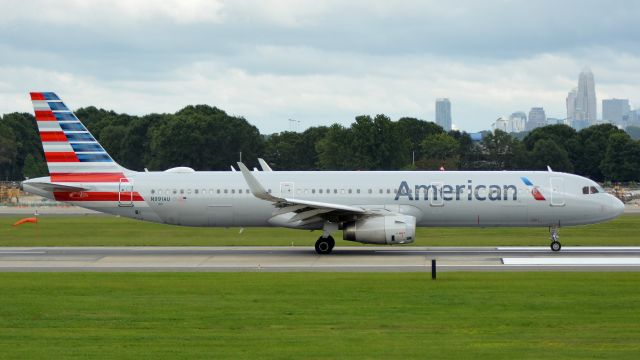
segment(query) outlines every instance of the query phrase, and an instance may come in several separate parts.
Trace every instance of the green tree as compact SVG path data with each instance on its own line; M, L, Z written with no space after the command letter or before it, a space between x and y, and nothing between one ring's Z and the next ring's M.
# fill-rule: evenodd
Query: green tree
M11 128L0 122L0 180L11 180L15 179L13 176L13 169L17 154L15 136Z
M46 164L43 159L36 159L33 154L28 154L26 157L23 170L23 176L26 180L26 178L32 178L39 177L47 175L47 169Z
M610 137L606 149L605 154L601 162L600 167L605 180L612 181L636 181L640 179L640 143L631 139L629 135L625 133L613 133Z
M640 140L640 127L636 126L627 126L625 130L633 140Z
M495 170L504 170L521 168L524 166L523 159L526 158L525 153L525 148L522 143L505 132L497 129L494 133L489 133L485 135L481 143L487 158L489 168Z
M565 149L560 146L550 139L541 138L536 142L530 154L530 168L536 170L546 170L548 165L553 171L573 172L573 167L569 158L568 154Z
M351 156L352 132L339 124L334 124L328 128L325 138L320 139L316 144L316 150L318 154L318 164L321 169L326 170L343 170L354 169L354 165Z
M417 163L418 168L427 169L438 169L442 166L447 169L456 169L459 161L459 144L455 138L446 133L438 133L426 137L421 144L421 152L423 156Z
M590 178L596 181L603 181L604 177L600 166L604 158L610 137L613 133L625 133L611 124L603 124L589 127L584 129L579 132L577 138L580 146L574 158L574 168L576 173Z

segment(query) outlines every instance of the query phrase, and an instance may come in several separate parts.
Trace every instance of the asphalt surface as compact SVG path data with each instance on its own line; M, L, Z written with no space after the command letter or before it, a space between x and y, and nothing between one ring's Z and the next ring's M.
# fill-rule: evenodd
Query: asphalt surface
M431 272L431 260L435 258L438 272L447 271L640 271L640 247L566 247L556 254L547 247L412 247L336 247L331 255L317 255L311 247L6 247L0 248L0 271L28 272L41 271L109 271L113 272L164 271L303 271L403 272Z

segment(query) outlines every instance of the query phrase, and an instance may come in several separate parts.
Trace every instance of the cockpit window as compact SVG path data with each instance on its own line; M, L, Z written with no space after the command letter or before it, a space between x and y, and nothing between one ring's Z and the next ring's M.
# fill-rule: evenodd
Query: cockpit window
M593 186L586 186L582 188L582 193L585 194L595 194L603 191L600 190L599 187Z

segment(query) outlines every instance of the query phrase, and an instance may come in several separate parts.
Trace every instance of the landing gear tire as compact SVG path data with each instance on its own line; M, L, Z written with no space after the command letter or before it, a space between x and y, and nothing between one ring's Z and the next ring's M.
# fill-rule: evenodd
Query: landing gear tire
M561 245L559 241L559 226L550 226L549 229L551 240L551 242L550 247L553 252L557 252L561 250Z
M335 240L330 236L329 236L325 238L321 237L316 241L315 246L315 250L317 254L323 255L331 253L335 244Z

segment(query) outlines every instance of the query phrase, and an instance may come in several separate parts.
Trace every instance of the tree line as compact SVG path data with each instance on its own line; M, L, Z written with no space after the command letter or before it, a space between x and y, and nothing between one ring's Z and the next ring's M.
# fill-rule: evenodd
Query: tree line
M349 127L339 125L311 127L303 132L286 132L264 135L244 118L230 115L218 108L204 105L186 107L173 114L154 114L134 116L92 107L80 108L76 114L114 159L123 166L135 170L162 170L177 166L188 166L198 170L226 170L238 160L240 153L248 166L256 166L257 157L263 157L277 170L436 170L442 167L449 170L544 170L549 166L555 171L571 172L599 181L640 181L640 142L634 139L640 136L640 128L630 128L624 131L609 124L592 126L578 132L566 125L552 125L535 129L527 133L509 134L501 131L485 132L481 141L473 141L468 132L445 131L435 123L407 117L393 121L385 115L358 116ZM17 180L46 175L47 171L34 117L27 113L11 113L0 117L0 180Z

